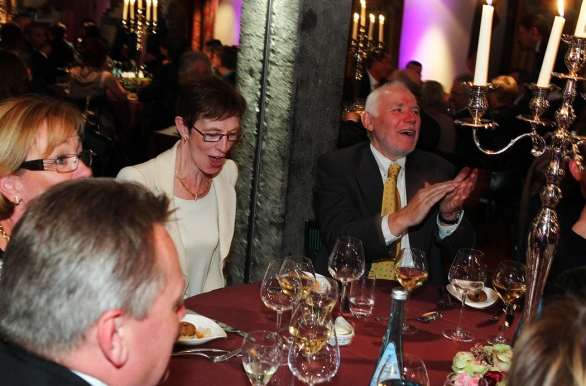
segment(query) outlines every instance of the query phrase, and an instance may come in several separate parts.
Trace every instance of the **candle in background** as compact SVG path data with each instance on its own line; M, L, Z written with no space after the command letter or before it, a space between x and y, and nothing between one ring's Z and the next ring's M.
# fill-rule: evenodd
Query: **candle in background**
M153 1L149 0L146 0L146 20L147 22L150 21L151 3Z
M142 9L142 0L138 0L138 9Z
M352 35L352 39L357 40L358 30L359 15L358 13L354 13L353 26Z
M384 21L385 19L383 15L379 15L379 42L381 43L383 42L384 30Z
M574 35L577 37L586 37L586 1L582 1L581 8Z
M128 10L129 0L124 0L123 7L123 12L122 19L125 20L127 19L128 14Z
M474 76L474 85L478 85L483 86L487 84L488 68L490 52L491 32L494 9L491 5L491 1L489 0L487 5L483 5L482 15L480 29L477 51L476 64Z
M560 15L555 17L547 47L542 65L537 84L540 87L548 87L550 83L551 72L553 71L563 29L565 23L563 5L563 0L558 0L558 7Z
M364 27L366 26L366 2L365 0L361 0L360 2L361 6L361 10L360 25Z
M153 0L153 21L156 22L157 22L158 18L157 12L158 0Z
M370 22L369 26L368 39L371 40L372 40L374 27L375 22L375 18L374 14L370 14Z
M134 15L135 11L134 7L135 3L135 0L130 0L130 19L133 20L134 20Z

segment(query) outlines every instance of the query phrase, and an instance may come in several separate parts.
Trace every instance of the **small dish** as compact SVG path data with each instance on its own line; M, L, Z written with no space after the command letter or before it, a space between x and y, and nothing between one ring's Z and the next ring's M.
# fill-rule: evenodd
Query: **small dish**
M482 302L477 302L473 301L469 298L466 299L466 305L470 306L470 307L478 309L482 309L487 308L495 304L498 299L497 293L492 289L488 287L483 287L483 289L487 295L487 300ZM461 301L461 294L454 288L452 284L448 284L446 288L451 295L460 301Z
M190 314L186 314L182 320L183 321L191 323L197 328L209 328L211 331L211 335L205 338L199 339L198 338L177 340L176 343L186 345L198 345L217 339L222 338L226 338L227 336L226 332L216 323L212 320L203 316L199 315Z
M335 324L337 340L339 346L344 346L350 344L355 334L354 330L351 324L346 321L343 317L340 316L336 318ZM333 336L331 336L329 342L330 345L334 345Z

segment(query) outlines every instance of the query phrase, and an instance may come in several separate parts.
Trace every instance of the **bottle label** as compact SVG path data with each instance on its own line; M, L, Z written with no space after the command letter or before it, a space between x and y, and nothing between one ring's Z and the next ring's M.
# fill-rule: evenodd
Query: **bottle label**
M389 342L384 351L379 361L376 369L370 383L370 386L377 386L379 377L383 374L385 376L381 379L387 380L392 379L401 379L395 347L394 342Z

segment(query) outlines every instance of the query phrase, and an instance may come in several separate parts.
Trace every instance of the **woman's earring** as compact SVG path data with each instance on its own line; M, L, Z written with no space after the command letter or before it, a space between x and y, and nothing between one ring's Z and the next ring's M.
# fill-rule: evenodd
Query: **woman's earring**
M187 143L188 139L188 137L183 137L183 142L186 143Z
M20 203L18 196L14 196L14 205L19 205L19 201Z

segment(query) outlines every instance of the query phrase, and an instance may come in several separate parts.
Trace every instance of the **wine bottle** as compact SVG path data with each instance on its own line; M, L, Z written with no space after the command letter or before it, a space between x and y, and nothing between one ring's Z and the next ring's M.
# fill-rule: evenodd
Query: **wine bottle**
M387 329L381 348L375 369L375 373L372 378L371 385L375 385L382 369L385 361L392 360L396 357L396 368L398 372L402 369L403 363L402 329L404 316L405 305L407 297L407 290L401 287L394 287L392 291L392 301L389 321Z

